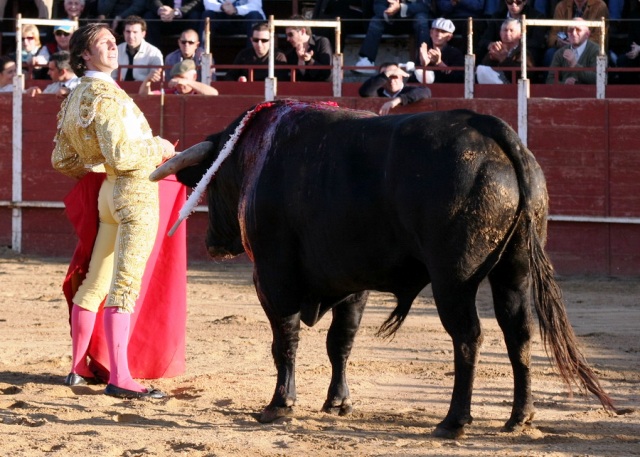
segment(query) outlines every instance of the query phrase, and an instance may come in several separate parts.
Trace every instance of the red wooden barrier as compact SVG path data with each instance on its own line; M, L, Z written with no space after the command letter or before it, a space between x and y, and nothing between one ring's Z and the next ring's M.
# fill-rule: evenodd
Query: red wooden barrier
M629 223L550 221L548 248L559 274L578 274L632 276L640 274L640 165L640 104L631 99L534 99L529 102L528 144L544 170L550 195L551 214L555 216L587 216L593 218L636 218ZM185 148L224 128L245 110L264 100L261 92L255 93L255 86L247 86L254 95L233 95L214 97L166 95L163 107L158 96L135 96L137 102L148 118L155 132L159 133L162 115L163 136L171 140L180 139L180 147ZM60 100L52 96L41 96L36 98L24 98L23 155L23 200L28 201L61 201L74 183L51 169L50 156ZM23 210L23 253L50 256L70 256L75 242L72 231L61 209L28 208ZM458 98L435 98L397 109L397 113L467 108L501 117L515 128L518 124L516 99L477 98L468 100ZM11 134L11 93L0 96L0 201L11 201L12 159ZM204 239L207 221L206 214L197 213L187 221L190 260L206 258ZM383 100L344 97L335 101L344 107L377 111ZM11 209L3 205L0 209L0 245L11 246ZM433 87L433 93L455 91L455 88ZM297 98L330 100L329 95ZM221 86L231 91L232 84ZM234 90L243 86L233 83Z

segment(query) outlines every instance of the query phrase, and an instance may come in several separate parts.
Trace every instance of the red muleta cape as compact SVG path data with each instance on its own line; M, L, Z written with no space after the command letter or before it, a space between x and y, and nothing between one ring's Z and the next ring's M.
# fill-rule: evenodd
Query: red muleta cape
M174 377L185 372L186 294L186 228L184 224L171 237L165 236L185 201L186 188L172 177L159 182L160 196L160 221L155 245L146 266L140 294L131 318L130 341L128 351L129 365L132 376L136 378L151 378ZM105 177L105 173L89 173L78 182L64 200L67 215L79 239L62 288L71 311L73 295L86 275L98 227L98 192ZM103 380L108 380L109 361L103 326L103 303L100 308L88 352L91 361L90 368Z

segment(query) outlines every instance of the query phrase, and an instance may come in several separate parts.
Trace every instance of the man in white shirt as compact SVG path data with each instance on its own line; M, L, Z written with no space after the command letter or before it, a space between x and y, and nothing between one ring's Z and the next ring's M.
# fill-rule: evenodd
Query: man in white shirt
M126 68L126 66L149 66L162 67L164 62L162 52L156 47L146 41L145 40L147 25L145 20L138 16L130 16L125 19L124 32L125 42L118 45L118 59L119 69L115 71L112 75L114 79L122 81L143 81L156 68Z
M78 85L79 79L72 70L70 63L70 54L66 51L53 53L48 63L48 74L54 82L46 86L44 90L37 86L31 87L25 90L25 94L33 96L40 94L53 94L61 96L66 96Z

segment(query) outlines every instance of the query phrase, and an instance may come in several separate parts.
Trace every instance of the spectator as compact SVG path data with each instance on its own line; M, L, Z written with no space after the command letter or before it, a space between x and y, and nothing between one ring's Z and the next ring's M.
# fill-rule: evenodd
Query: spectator
M178 40L178 49L168 54L165 59L165 66L172 66L185 59L192 59L199 68L202 62L202 54L204 53L204 49L200 45L198 34L194 29L187 29L182 32ZM200 73L197 78L200 82L202 79ZM167 81L170 80L170 75L167 73Z
M383 104L379 111L380 116L389 114L390 110L401 104L406 105L424 99L431 97L431 92L429 88L422 86L408 86L404 84L403 78L410 76L400 68L399 64L390 62L381 64L379 70L379 74L369 78L359 89L359 93L361 97L386 97L391 99Z
M640 67L640 9L636 8L630 15L628 40L630 44L627 52L618 56L616 66L623 68L636 68ZM619 83L624 84L636 84L640 83L640 73L636 71L634 72L619 72L618 77Z
M575 18L581 18L585 20L599 20L603 17L609 19L609 12L607 6L603 0L561 0L556 6L553 19L568 20ZM565 33L561 31L561 27L553 26L550 31L547 38L547 44L548 48L545 54L544 61L544 66L549 66L557 50L567 46L571 43ZM599 46L601 33L598 27L590 36L590 40ZM606 38L607 30L605 30L605 50L608 46Z
M50 54L63 51L69 51L69 44L70 38L74 30L75 24L74 22L70 22L69 25L59 25L54 27L53 32L55 41L47 44L47 48Z
M502 0L500 10L492 15L483 34L478 43L478 50L476 54L476 58L478 62L482 62L491 44L501 40L501 29L504 19L512 18L520 20L523 15L528 19L545 19L544 15L532 7L528 0ZM547 27L536 26L527 28L527 52L531 55L533 63L541 66L543 56L546 46L545 36L547 32Z
M373 8L374 14L370 21L366 35L358 54L359 58L355 65L357 67L374 67L382 34L387 30L394 32L405 32L410 24L412 25L418 47L429 39L429 18L430 0L373 0ZM374 74L376 69L363 69L359 68L353 71L365 74ZM405 21L408 17L412 21Z
M292 48L286 55L288 64L301 66L304 68L295 70L296 80L301 81L324 81L328 80L331 74L331 69L324 69L312 70L311 67L319 65L331 65L332 61L332 49L329 40L325 37L313 35L310 27L306 26L298 26L296 27L286 27L286 33L287 41L291 44ZM300 16L293 16L292 19L303 20L304 18Z
M520 68L522 63L521 48L522 27L520 21L514 18L508 18L502 24L500 32L501 40L490 44L488 52L476 70L476 76L479 84L508 84L512 82L513 75L512 72L496 71L493 67L513 67ZM527 56L527 66L532 66L531 56Z
M142 16L146 10L147 0L99 0L97 7L98 19L102 21L106 20L110 21L110 26L113 31L117 31L123 19L132 16Z
M146 21L138 16L131 16L125 19L124 28L124 36L125 42L118 44L118 63L119 67L126 66L152 66L163 67L163 56L160 50L151 44L145 41L147 29ZM151 68L133 68L120 68L112 75L116 80L133 81L142 81L155 69Z
M421 67L437 67L441 69L451 66L456 67L464 67L465 61L463 53L456 47L449 45L449 41L452 39L455 28L454 24L450 20L443 18L438 18L432 24L430 31L430 43L422 43L419 50L420 62ZM435 82L438 83L460 83L464 82L464 70L444 70L436 71L417 68L414 73L415 78L418 82L430 84Z
M0 93L5 92L13 92L13 80L17 73L16 62L7 56L0 56Z
M568 27L567 32L569 44L556 51L551 62L551 67L581 68L596 67L597 63L597 57L599 53L599 46L590 40L590 31L588 27L579 24L578 21L584 21L580 18L575 18L576 24L575 26ZM561 71L559 78L561 83L566 84L596 84L596 71L594 69L587 71ZM552 85L555 81L555 71L550 71L547 77L547 83Z
M173 66L170 72L171 79L168 84L169 88L173 90L168 93L185 95L190 94L213 95L218 95L218 91L209 85L197 81L196 63L190 59L185 59ZM147 76L141 85L138 93L142 95L160 94L162 91L151 91L151 83L162 81L162 73L159 68Z
M246 35L248 40L251 38L253 25L258 22L263 22L266 18L262 8L262 0L204 0L204 11L202 14L202 19L211 18L211 35L222 34L228 35L235 34L242 34Z
M434 0L436 5L436 9L441 16L453 21L459 33L465 38L465 43L468 32L468 18L471 17L474 19L474 29L477 23L476 19L480 19L484 17L484 8L485 4L484 0Z
M195 29L199 29L199 23L202 12L202 0L148 0L148 6L144 16L148 23L148 41L156 46L160 46L161 38L161 34L168 35L177 34L188 28Z
M66 96L78 85L79 79L72 70L70 63L70 54L66 50L52 54L48 64L48 71L49 75L54 82L48 85L42 90L36 85L25 90L25 93L34 96L41 94L54 94L60 96Z
M251 38L252 46L244 49L238 53L233 62L234 65L259 65L263 66L268 65L269 52L270 48L270 36L268 23L262 22L254 25ZM225 79L233 81L246 82L249 80L249 70L245 69L232 69L227 72ZM264 81L268 76L268 69L253 69L252 81ZM285 55L276 48L274 51L274 63L287 65L287 59ZM276 70L274 74L277 79L281 80L286 79L287 75L286 70Z
M58 15L58 19L62 19L77 20L86 19L92 16L92 8L87 8L87 4L86 0L64 0L63 6L64 12ZM95 7L95 4L90 5Z
M50 19L52 16L52 12L53 0L33 0L38 10L38 18L43 19ZM7 0L0 0L0 19L5 17L6 8Z
M22 28L22 61L31 73L32 79L48 79L46 66L50 56L48 49L41 44L38 27L32 24L25 24Z

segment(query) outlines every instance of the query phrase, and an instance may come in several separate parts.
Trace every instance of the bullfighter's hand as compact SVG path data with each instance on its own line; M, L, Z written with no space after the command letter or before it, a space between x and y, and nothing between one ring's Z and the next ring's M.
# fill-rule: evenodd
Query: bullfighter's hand
M379 112L380 115L388 115L391 110L392 109L401 104L401 99L398 97L396 97L391 100L383 104L380 109Z
M167 140L163 138L160 138L161 143L163 150L163 152L162 157L163 161L167 160L171 158L176 155L174 144Z
M568 77L564 82L564 83L569 85L573 85L577 84L577 79L574 77Z

